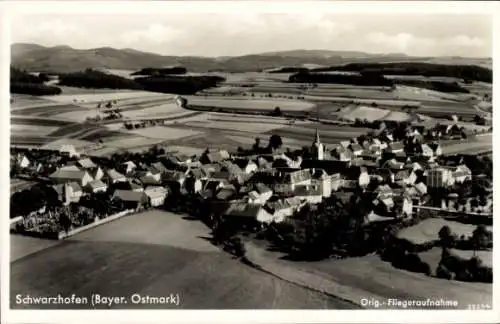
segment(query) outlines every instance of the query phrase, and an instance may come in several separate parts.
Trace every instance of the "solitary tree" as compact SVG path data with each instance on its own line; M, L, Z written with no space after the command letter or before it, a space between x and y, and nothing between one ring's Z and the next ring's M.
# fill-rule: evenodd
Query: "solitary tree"
M274 150L278 149L283 145L282 138L278 135L274 134L270 136L269 141L269 147Z

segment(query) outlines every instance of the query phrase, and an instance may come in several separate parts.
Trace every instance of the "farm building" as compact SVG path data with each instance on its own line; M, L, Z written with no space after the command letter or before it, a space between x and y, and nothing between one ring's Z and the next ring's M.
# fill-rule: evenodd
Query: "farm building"
M163 187L159 186L148 186L144 191L144 192L149 199L151 206L155 207L163 205L163 204L168 193L168 190Z
M89 182L86 186L88 190L93 193L101 192L105 192L107 190L108 186L101 180L96 180Z
M75 166L68 166L60 168L50 175L49 178L56 183L63 183L76 181L79 185L85 187L89 182L93 181L93 180L89 173L83 170L81 170Z
M273 216L262 207L263 206L250 204L243 202L236 202L230 204L228 208L223 212L222 216L225 221L239 227L250 227L248 228L259 226L259 223L269 223L273 221Z
M120 182L124 182L128 179L124 175L118 172L114 169L110 169L105 172L105 174L106 178L109 183L112 184Z
M132 209L138 209L144 206L149 200L148 196L143 192L138 192L130 190L123 190L117 189L114 193L112 198L123 202L125 208Z
M64 193L65 201L64 201L66 204L79 202L81 197L83 196L83 191L81 186L76 182L70 182L64 184Z

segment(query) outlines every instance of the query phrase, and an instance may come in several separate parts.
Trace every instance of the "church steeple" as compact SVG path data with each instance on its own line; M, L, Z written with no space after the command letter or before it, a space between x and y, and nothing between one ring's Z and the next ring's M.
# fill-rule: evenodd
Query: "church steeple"
M319 130L320 129L316 128L316 132L314 141L312 145L312 152L315 159L319 160L323 160L324 156L324 147L320 140Z
M320 143L320 139L319 130L320 129L316 128L315 138L315 142L313 143Z

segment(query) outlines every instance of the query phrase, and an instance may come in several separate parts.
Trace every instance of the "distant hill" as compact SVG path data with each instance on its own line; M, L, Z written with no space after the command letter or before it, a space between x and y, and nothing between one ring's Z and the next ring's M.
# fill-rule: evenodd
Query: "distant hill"
M190 72L208 72L212 71L237 72L258 71L280 67L293 67L309 65L330 66L359 62L372 63L403 61L425 61L433 58L417 58L409 57L403 54L372 54L360 52L346 51L298 50L257 54L232 57L220 57L216 58L187 56L167 56L144 52L128 48L124 49L117 49L109 47L105 47L90 49L76 49L66 46L47 47L35 44L18 43L11 46L12 65L18 68L30 71L59 73L81 71L89 68L100 69L139 70L146 67L183 66ZM483 64L486 59L479 61Z

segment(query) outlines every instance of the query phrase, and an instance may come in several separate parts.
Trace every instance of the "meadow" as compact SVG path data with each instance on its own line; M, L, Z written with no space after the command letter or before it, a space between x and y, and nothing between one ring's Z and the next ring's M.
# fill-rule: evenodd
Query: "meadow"
M227 98L223 97L219 98L209 97L205 98L197 96L189 96L187 99L189 105L211 108L229 108L238 109L261 110L268 110L270 111L278 107L283 111L306 111L314 108L314 104L306 102L281 99L267 99L244 97L233 97Z
M352 304L289 284L243 264L224 253L209 242L210 234L209 229L199 222L186 219L182 216L160 211L151 211L143 213L131 215L79 234L67 240L46 244L35 244L11 235L11 240L15 256L11 264L11 301L16 294L47 295L69 295L88 296L92 293L110 296L129 296L134 293L153 296L161 296L178 293L180 297L180 305L116 305L111 308L170 308L193 309L252 309L256 308L273 309L291 309L296 308L327 309L354 308ZM89 308L89 306L70 305L65 308ZM12 308L31 308L11 303ZM107 309L106 305L99 305L97 309ZM35 276L32 269L37 269Z
M476 226L443 219L441 218L430 218L419 223L419 224L403 229L397 233L397 237L408 241L414 244L422 244L439 240L438 233L443 226L449 226L451 232L459 236L463 235L466 237L471 237L474 230L475 230ZM491 226L486 228L490 231L492 230Z

